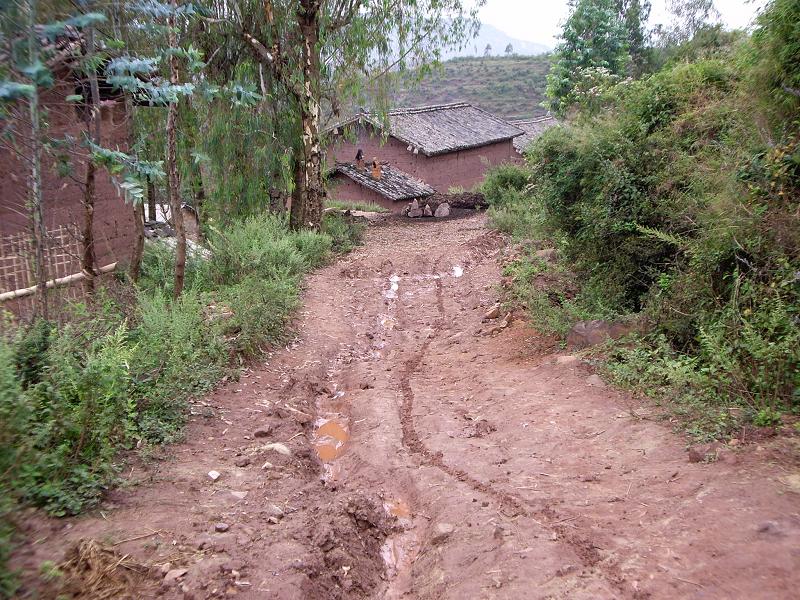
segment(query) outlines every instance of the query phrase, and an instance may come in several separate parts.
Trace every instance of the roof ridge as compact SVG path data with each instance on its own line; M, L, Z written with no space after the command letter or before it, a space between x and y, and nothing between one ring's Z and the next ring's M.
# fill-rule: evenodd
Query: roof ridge
M469 107L478 108L464 101L450 103L431 105L393 109L388 112L389 115L408 114L416 114L426 112L432 112L445 109Z
M552 115L547 115L543 116L537 117L530 119L523 119L513 120L509 121L512 125L530 123L535 123L544 121L549 120L554 120L557 118Z

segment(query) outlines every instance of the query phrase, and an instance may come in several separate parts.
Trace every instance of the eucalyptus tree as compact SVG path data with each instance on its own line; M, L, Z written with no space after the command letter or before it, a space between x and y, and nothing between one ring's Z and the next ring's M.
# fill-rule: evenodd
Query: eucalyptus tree
M571 13L564 25L559 45L555 48L553 65L547 79L547 95L551 110L563 115L576 100L576 89L588 76L595 79L597 75L614 77L625 75L630 59L628 52L628 34L616 0L571 0Z
M290 97L297 108L300 141L295 159L290 211L290 222L293 228L320 228L325 194L322 113L327 108L335 116L347 102L363 97L367 84L408 66L422 68L439 59L443 48L461 44L477 30L476 11L486 0L468 3L459 0L247 0L243 2L212 4L213 17L208 21L224 26L230 45L241 41L249 50L254 60L266 70L284 93Z

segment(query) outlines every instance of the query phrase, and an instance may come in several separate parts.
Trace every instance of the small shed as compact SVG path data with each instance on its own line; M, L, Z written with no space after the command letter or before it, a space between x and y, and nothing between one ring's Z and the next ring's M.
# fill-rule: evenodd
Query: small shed
M382 162L378 168L368 168L358 164L340 163L336 167L331 178L334 188L334 195L338 200L380 205L392 212L400 213L408 202L425 198L434 194L435 190L430 186L395 167Z

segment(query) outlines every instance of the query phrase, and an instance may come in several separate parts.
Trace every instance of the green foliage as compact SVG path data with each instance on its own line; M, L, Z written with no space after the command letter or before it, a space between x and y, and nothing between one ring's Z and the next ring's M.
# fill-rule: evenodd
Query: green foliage
M655 332L634 349L622 348L611 357L610 367L616 379L670 401L697 425L697 432L717 436L743 416L759 423L775 422L775 414L799 408L800 323L800 226L798 222L800 190L800 125L787 107L796 100L785 89L797 74L800 63L783 60L798 35L796 3L775 0L760 18L760 26L746 46L727 46L727 55L672 64L642 80L616 84L604 92L601 106L577 115L570 125L545 132L528 152L529 185L519 197L500 186L490 194L494 224L521 239L547 237L558 242L560 255L582 283L571 295L563 277L549 282L547 272L532 277L516 272L515 295L529 310L551 324L550 330L564 331L556 311L570 320L642 313ZM795 29L786 26L786 19L794 19Z
M32 503L57 516L76 514L96 503L106 489L116 481L121 450L174 441L180 437L190 397L205 393L226 376L233 376L241 361L285 340L290 317L298 304L301 276L358 242L361 229L338 218L325 221L325 234L289 231L285 217L265 214L248 218L226 230L212 232L210 259L196 252L187 263L187 287L178 301L171 298L173 251L165 245L151 244L146 254L141 281L133 305L122 305L99 292L91 307L76 305L67 325L38 322L0 338L0 473L0 518L18 503ZM4 567L11 531L4 524L0 528L0 591L12 590L12 578Z
M611 75L623 75L626 71L629 59L626 25L619 13L615 0L575 0L572 6L572 11L564 26L561 36L562 41L556 48L552 67L547 79L547 95L551 110L563 115L577 100L576 85L585 75L586 70L602 70Z

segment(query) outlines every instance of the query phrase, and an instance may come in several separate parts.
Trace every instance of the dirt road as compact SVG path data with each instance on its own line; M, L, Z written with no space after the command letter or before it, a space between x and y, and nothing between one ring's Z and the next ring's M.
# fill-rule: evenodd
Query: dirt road
M29 544L17 555L17 563L31 568L46 560L58 560L67 544L86 537L99 539L155 568L134 597L323 599L332 598L511 599L536 598L791 598L800 586L800 488L797 464L783 452L787 443L749 444L721 453L717 462L689 462L685 439L655 419L645 406L604 385L585 362L554 349L519 320L496 334L481 318L497 300L503 240L487 229L484 216L437 222L392 222L369 229L365 247L310 277L296 342L195 405L186 443L173 448L173 456L150 469L134 468L126 477L137 485L116 490L100 512L68 521L29 520Z

